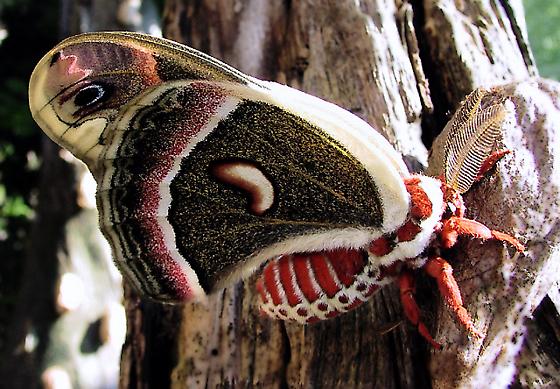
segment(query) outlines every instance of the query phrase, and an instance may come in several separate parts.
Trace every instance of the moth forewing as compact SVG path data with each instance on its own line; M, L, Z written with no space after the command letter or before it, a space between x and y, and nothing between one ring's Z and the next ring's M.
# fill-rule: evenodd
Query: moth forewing
M409 175L400 155L393 149L384 137L372 129L367 123L338 106L318 98L280 84L253 79L247 87L232 83L219 83L220 87L228 91L229 95L234 96L242 101L259 101L279 107L291 114L300 117L325 134L325 141L332 142L339 152L356 158L376 183L383 208L382 217L382 227L378 229L366 228L334 228L329 232L313 233L288 239L264 248L254 253L243 261L243 266L230 269L216 286L225 286L241 278L245 278L261 265L264 259L283 254L302 252L316 252L341 248L357 249L363 247L384 233L392 231L404 222L409 209L409 196L403 184L403 178Z

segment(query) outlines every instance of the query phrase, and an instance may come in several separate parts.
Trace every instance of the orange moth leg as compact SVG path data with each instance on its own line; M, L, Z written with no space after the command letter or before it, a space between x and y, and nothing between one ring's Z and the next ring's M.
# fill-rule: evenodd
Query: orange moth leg
M482 239L484 240L492 238L491 230L481 223L469 219L452 216L444 222L441 234L442 241L444 248L450 248L455 244L459 235L467 235Z
M520 252L524 251L525 247L516 239L510 235L498 231L492 230L480 223L469 219L452 216L443 223L441 234L442 245L446 248L450 248L455 244L459 235L466 235L484 240L489 239L494 239L508 243L514 247Z
M439 350L443 347L433 339L424 323L420 319L420 310L414 298L414 294L415 288L413 276L410 272L405 271L400 274L398 279L399 281L400 296L401 302L405 315L410 322L417 327L420 334L435 348Z
M500 150L493 153L484 160L474 181L480 181L489 170L502 158L508 154L512 152L507 149L503 149L505 150Z
M440 293L454 313L457 319L467 330L470 334L480 339L481 335L476 329L469 314L463 306L463 304L458 285L452 273L452 268L450 264L441 257L433 257L424 265L424 269L428 275L436 279Z
M510 235L499 231L491 230L492 238L498 240L508 243L514 247L515 247L518 252L522 252L525 251L525 246L522 244L516 239Z

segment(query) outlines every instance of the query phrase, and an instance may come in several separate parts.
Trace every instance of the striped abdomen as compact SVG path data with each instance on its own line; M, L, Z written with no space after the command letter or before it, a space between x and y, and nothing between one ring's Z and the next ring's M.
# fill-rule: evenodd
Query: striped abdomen
M375 291L384 284L379 273L379 267L373 265L369 262L365 251L341 249L312 253L302 253L279 256L268 261L257 283L257 287L260 297L260 305L261 311L274 318L285 320L294 320L301 323L309 323L334 317L359 306L373 295Z

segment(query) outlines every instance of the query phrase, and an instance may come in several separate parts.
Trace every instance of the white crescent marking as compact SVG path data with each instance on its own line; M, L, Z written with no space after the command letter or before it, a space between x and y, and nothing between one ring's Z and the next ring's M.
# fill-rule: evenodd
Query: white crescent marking
M213 170L213 174L221 181L229 184L241 189L249 194L251 199L249 206L251 212L257 215L261 215L272 206L275 198L274 188L271 182L258 167L249 162L239 161L234 162L224 162L216 166Z

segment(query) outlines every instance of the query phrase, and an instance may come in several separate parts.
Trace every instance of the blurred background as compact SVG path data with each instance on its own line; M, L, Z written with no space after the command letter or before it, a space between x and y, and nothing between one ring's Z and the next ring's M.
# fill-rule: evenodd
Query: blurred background
M164 0L156 1L129 0L125 1L48 0L0 0L0 359L0 374L9 374L10 364L4 357L15 352L44 355L38 371L45 386L62 388L75 382L85 387L116 387L118 383L118 362L121 344L124 339L124 309L121 304L120 276L112 266L107 246L95 228L96 212L92 198L92 182L82 167L44 138L29 114L27 92L28 79L39 58L64 37L83 31L124 29L161 34L159 22ZM547 0L524 0L529 39L541 76L560 80L560 2ZM42 223L41 217L47 213L59 218L63 234ZM45 304L33 303L43 299L52 300L55 311L44 310ZM14 342L21 337L25 337L24 350L14 349ZM60 191L48 189L56 187L67 187L68 197L60 197ZM49 175L48 171L68 172L67 177ZM46 164L65 164L57 169L44 169ZM23 325L16 329L10 324L19 317ZM50 157L53 150L63 157L61 162ZM36 361L28 360L30 369L37 368ZM56 327L40 324L52 322L57 317ZM0 375L0 387L5 376ZM46 337L51 341L38 342Z
M163 1L117 0L82 1L76 0L0 0L0 189L0 387L34 387L40 382L42 387L63 389L73 387L113 388L118 386L118 371L121 347L125 336L125 316L122 300L121 277L112 262L108 246L98 230L94 196L95 184L84 166L43 136L31 117L28 107L27 88L29 77L37 61L62 38L82 32L98 30L135 30L161 36L160 17Z

